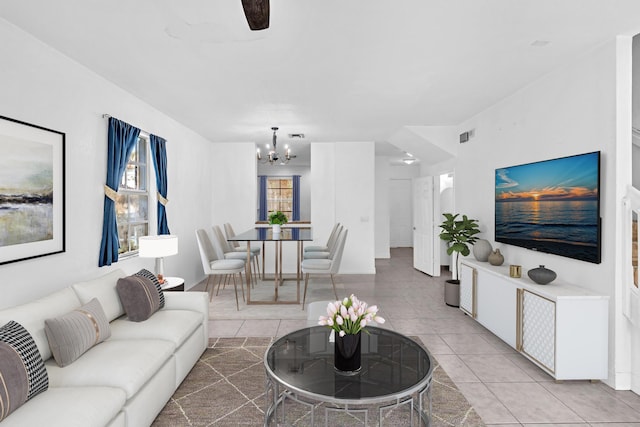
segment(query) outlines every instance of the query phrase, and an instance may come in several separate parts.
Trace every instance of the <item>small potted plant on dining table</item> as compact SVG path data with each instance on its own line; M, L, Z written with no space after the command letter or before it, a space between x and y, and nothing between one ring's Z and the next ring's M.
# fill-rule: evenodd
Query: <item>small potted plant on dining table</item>
M270 214L268 218L270 226L272 224L274 234L280 233L281 229L281 225L285 224L289 221L287 217L282 211L275 211Z
M474 236L480 232L477 220L468 218L467 215L462 215L461 219L459 218L460 214L444 213L445 221L439 226L443 230L439 236L443 240L447 243L447 254L451 255L455 253L453 271L454 274L453 279L445 281L445 304L456 307L459 306L459 287L460 283L459 276L459 264L458 266L459 255L468 256L470 253L469 245L473 245L478 238Z

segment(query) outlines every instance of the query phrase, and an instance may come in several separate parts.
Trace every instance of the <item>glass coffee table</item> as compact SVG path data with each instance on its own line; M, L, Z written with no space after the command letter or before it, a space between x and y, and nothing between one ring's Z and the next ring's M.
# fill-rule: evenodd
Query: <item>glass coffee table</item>
M357 375L348 376L337 372L334 367L334 343L329 341L330 329L323 326L314 326L290 333L274 341L265 353L267 409L265 413L265 426L279 425L322 425L329 426L358 425L429 426L431 411L430 391L433 368L432 359L426 350L410 338L390 330L368 326L362 334L361 353L362 369Z

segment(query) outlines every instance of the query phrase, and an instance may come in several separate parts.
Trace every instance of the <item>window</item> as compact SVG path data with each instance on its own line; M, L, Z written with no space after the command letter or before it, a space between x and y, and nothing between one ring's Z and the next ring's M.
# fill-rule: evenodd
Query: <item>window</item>
M148 208L149 204L148 181L148 139L140 135L127 164L126 169L119 186L116 202L116 215L118 227L118 234L120 246L118 255L132 255L138 252L138 237L149 235L149 221Z
M267 209L268 213L274 212L279 210L285 214L290 222L292 220L293 200L293 181L291 177L267 177Z

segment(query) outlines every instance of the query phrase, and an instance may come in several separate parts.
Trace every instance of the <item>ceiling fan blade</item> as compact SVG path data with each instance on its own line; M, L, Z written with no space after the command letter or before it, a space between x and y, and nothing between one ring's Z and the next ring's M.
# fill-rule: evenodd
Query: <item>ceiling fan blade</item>
M250 29L254 31L269 28L269 19L270 11L269 0L242 0L243 10Z

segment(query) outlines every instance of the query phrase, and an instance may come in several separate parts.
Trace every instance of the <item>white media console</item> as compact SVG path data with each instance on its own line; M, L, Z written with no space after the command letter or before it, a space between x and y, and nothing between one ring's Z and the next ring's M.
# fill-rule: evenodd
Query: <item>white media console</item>
M606 379L608 375L608 311L609 297L593 293L557 280L547 285L539 285L529 279L524 270L522 279L509 277L509 266L493 266L485 262L466 259L461 262L460 309L466 313L555 378L559 380L582 379Z

